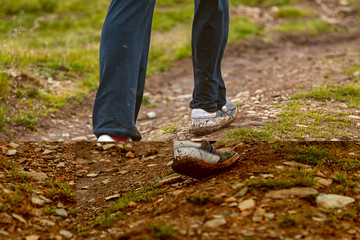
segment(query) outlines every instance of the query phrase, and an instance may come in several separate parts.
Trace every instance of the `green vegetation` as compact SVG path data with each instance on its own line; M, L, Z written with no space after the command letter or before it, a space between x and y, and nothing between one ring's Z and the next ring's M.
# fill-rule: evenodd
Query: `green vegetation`
M334 99L334 100L346 102L350 107L360 107L360 83L349 83L347 84L330 84L313 88L312 91L299 94L293 97L295 99L304 99L306 98L311 99L322 100L322 101L326 100L330 100Z
M226 141L269 141L273 140L273 138L270 132L258 130L253 130L245 128L240 128L238 129L232 130L228 132L227 133L224 139Z
M294 34L305 33L312 35L318 35L322 33L331 32L336 32L341 30L342 29L338 27L321 20L313 19L315 20L301 21L296 21L286 22L275 27L275 30L277 30L281 32Z
M164 132L174 132L179 128L177 126L173 125L169 125L162 129Z
M110 207L105 210L101 214L92 224L95 226L107 227L110 226L113 221L122 217L123 217L123 210L129 207L130 202L150 202L154 196L158 195L164 192L164 190L158 188L158 186L152 185L145 185L140 190L136 190L124 196L121 196L116 202L112 203Z
M213 194L207 193L200 195L192 195L188 196L187 200L195 204L200 205L204 205L210 201L213 197Z
M252 180L247 183L247 186L253 188L262 190L275 189L280 189L294 187L298 187L302 186L303 187L309 187L315 185L315 181L314 178L310 177L299 177L295 178L287 178L267 179L260 179Z
M307 17L311 15L311 12L298 9L294 8L286 7L280 9L276 12L275 17L280 18L303 18Z
M68 183L64 183L64 182L51 179L47 179L44 183L44 187L47 187L47 189L51 194L51 198L54 199L64 199L66 200L75 199L76 193L71 187Z
M148 228L155 233L157 237L159 237L161 239L165 239L173 237L177 234L176 230L175 230L171 227L163 224L159 224L157 225L153 225Z
M285 227L290 227L296 225L296 224L298 221L294 215L282 215L278 218L278 222L280 226Z

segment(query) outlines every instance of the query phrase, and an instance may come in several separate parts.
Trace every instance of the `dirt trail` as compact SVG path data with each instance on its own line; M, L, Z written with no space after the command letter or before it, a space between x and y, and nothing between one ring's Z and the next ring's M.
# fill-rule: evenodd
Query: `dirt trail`
M343 82L348 80L348 76L342 74L343 69L359 61L359 53L360 39L359 34L346 35L340 33L323 35L318 37L290 37L281 39L275 44L266 44L257 39L248 40L239 44L232 44L228 46L223 63L223 74L228 90L227 97L240 105L238 111L238 119L228 128L203 137L213 139L223 137L228 130L239 127L252 127L262 125L269 121L276 120L277 109L273 107L293 94L300 91L299 87L307 89L314 85L318 85L329 80L329 73L332 72L330 80L334 82ZM156 107L152 108L143 106L139 115L137 126L142 133L144 141L184 139L191 139L195 137L188 133L191 122L189 104L193 87L191 59L188 58L177 62L167 72L156 74L148 79L145 94ZM97 140L92 133L91 112L95 93L91 93L80 105L70 103L58 114L52 118L43 120L36 132L26 131L15 134L8 140L19 141L66 141L70 140L83 141L92 141ZM167 134L162 129L170 125L176 126L177 130ZM153 119L146 118L149 112L155 112L157 116Z

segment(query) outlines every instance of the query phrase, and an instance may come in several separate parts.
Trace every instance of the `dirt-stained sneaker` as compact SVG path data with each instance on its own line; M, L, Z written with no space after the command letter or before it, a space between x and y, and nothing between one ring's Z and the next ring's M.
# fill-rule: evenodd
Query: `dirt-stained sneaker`
M176 172L185 175L195 178L199 179L207 177L212 175L217 174L225 170L234 165L239 157L237 153L233 151L231 152L225 152L219 151L212 147L210 143L206 141L204 142L176 141L173 143L174 157L174 161L172 165L172 169Z
M208 112L202 109L193 109L191 114L192 122L192 127L190 132L196 135L205 135L227 126L234 122L236 117L237 112L237 108L235 104L228 100L226 104L222 108L222 109L215 112Z
M113 137L109 135L102 135L98 138L98 142L125 142L132 141L131 138L119 138Z

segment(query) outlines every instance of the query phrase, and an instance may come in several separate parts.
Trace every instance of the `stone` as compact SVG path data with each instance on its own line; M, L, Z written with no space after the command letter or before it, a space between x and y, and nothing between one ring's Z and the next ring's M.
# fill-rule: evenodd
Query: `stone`
M65 163L64 162L60 162L56 167L57 168L65 168Z
M231 203L239 201L234 197L228 197L230 198L226 198L224 202L227 203Z
M7 145L13 148L15 148L19 147L19 144L17 144L13 142L12 142Z
M34 180L38 182L41 182L47 179L48 178L47 174L46 174L42 172L33 172L19 171L23 174L27 174L28 175Z
M15 156L17 152L17 150L13 149L12 150L8 150L6 154L6 156Z
M114 147L115 147L115 144L106 144L102 146L103 150L105 151Z
M238 208L242 211L250 210L254 208L255 208L256 205L254 200L252 199L249 199L245 200L241 202L238 204Z
M87 174L87 177L90 178L94 178L98 176L100 174L93 173Z
M242 236L247 237L252 237L256 234L254 232L246 230L242 230L240 233Z
M51 227L55 226L55 223L51 221L45 219L42 219L38 221L43 225L45 225Z
M148 119L153 119L157 117L156 113L154 112L150 112L146 114Z
M126 157L129 158L135 158L135 154L132 152L130 151L126 153Z
M67 211L64 209L56 209L55 212L56 215L63 217L67 217L68 215Z
M44 150L45 151L41 154L44 155L48 155L52 153L52 151L48 149Z
M45 205L45 201L41 199L34 197L32 197L31 200L32 204L39 206L41 206Z
M315 179L317 182L319 184L326 187L331 185L333 181L332 179L320 178L315 178Z
M108 201L116 199L120 197L120 194L116 194L106 197L105 198L106 201Z
M244 188L239 191L239 192L234 195L236 198L240 198L244 196L248 192L248 188L246 187L244 187Z
M221 219L213 219L208 221L203 225L206 227L211 228L215 228L225 225L227 223L225 219L223 218L219 218Z
M7 236L9 236L9 233L6 231L0 230L0 235Z
M40 236L36 235L28 235L30 236L26 236L25 239L26 240L36 240L40 239Z
M311 166L303 164L293 161L287 161L282 163L285 164L283 165L294 167L307 168L311 168Z
M72 238L73 236L74 235L70 232L66 230L62 230L58 232L60 233L59 234L68 239Z
M337 208L342 208L356 201L355 200L355 199L350 197L333 194L322 194L316 198L316 202L318 205L320 207L328 209Z
M273 213L268 213L264 214L264 217L270 220L272 220L275 216L275 214Z
M175 176L171 175L168 177L166 177L158 182L161 184L165 184L163 185L170 184L174 184L180 182L182 180L182 176Z
M13 213L12 212L12 217L25 224L27 224L26 220L21 216L17 214Z
M318 192L316 189L308 188L290 188L292 189L277 190L271 191L267 193L266 193L265 197L267 198L284 199L293 197L298 196L307 196L311 195L318 194Z
M232 184L232 189L239 189L243 187L245 185L242 183L237 183L233 185Z
M155 155L159 152L158 151L156 148L151 148L147 149L147 151L146 156L150 156Z
M105 185L111 182L110 179L106 179L101 182Z
M274 175L272 174L262 174L262 177L265 179L270 178L274 178Z

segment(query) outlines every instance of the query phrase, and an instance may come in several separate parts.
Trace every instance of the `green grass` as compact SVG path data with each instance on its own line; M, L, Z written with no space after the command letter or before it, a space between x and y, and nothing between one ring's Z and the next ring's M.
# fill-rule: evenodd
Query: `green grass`
M69 184L64 182L51 179L46 179L43 185L45 187L46 187L50 194L52 199L60 199L68 201L72 199L75 199L76 195L76 193L71 187Z
M153 225L148 227L149 229L155 233L155 235L161 239L166 239L174 237L177 233L176 230L171 227L164 224L156 224L158 225Z
M360 107L360 84L355 82L356 83L340 84L330 84L322 86L314 87L311 91L307 92L301 93L293 97L295 99L313 99L320 100L325 101L323 100L328 100L328 101L333 99L339 101L345 102L351 107Z
M293 215L281 215L278 219L277 221L280 226L283 227L288 227L295 226L298 221L298 219Z
M258 130L253 130L245 128L240 128L238 129L232 130L227 132L225 138L224 136L224 141L269 141L273 140L272 134L270 132Z
M295 178L287 178L267 179L262 179L250 180L247 184L247 186L253 188L262 190L277 189L281 189L293 187L310 187L315 185L315 179L311 177L299 177Z
M302 21L296 21L286 22L279 25L275 27L275 30L285 33L297 34L304 33L309 34L314 36L318 35L322 33L332 32L336 32L341 31L341 28L337 26L333 25L321 20L315 19L314 20Z
M298 18L303 18L307 17L311 15L311 12L302 10L295 8L287 7L283 7L285 8L281 8L276 12L275 17L278 18L291 18L289 19Z
M174 132L179 128L177 126L173 125L169 125L162 129L164 132Z
M114 220L118 219L123 217L123 210L129 207L129 202L148 202L152 200L154 196L158 195L164 192L164 190L160 189L156 186L152 185L145 185L140 190L136 190L124 196L121 196L119 199L112 203L110 207L102 212L100 216L95 220L92 223L94 226L109 227Z

